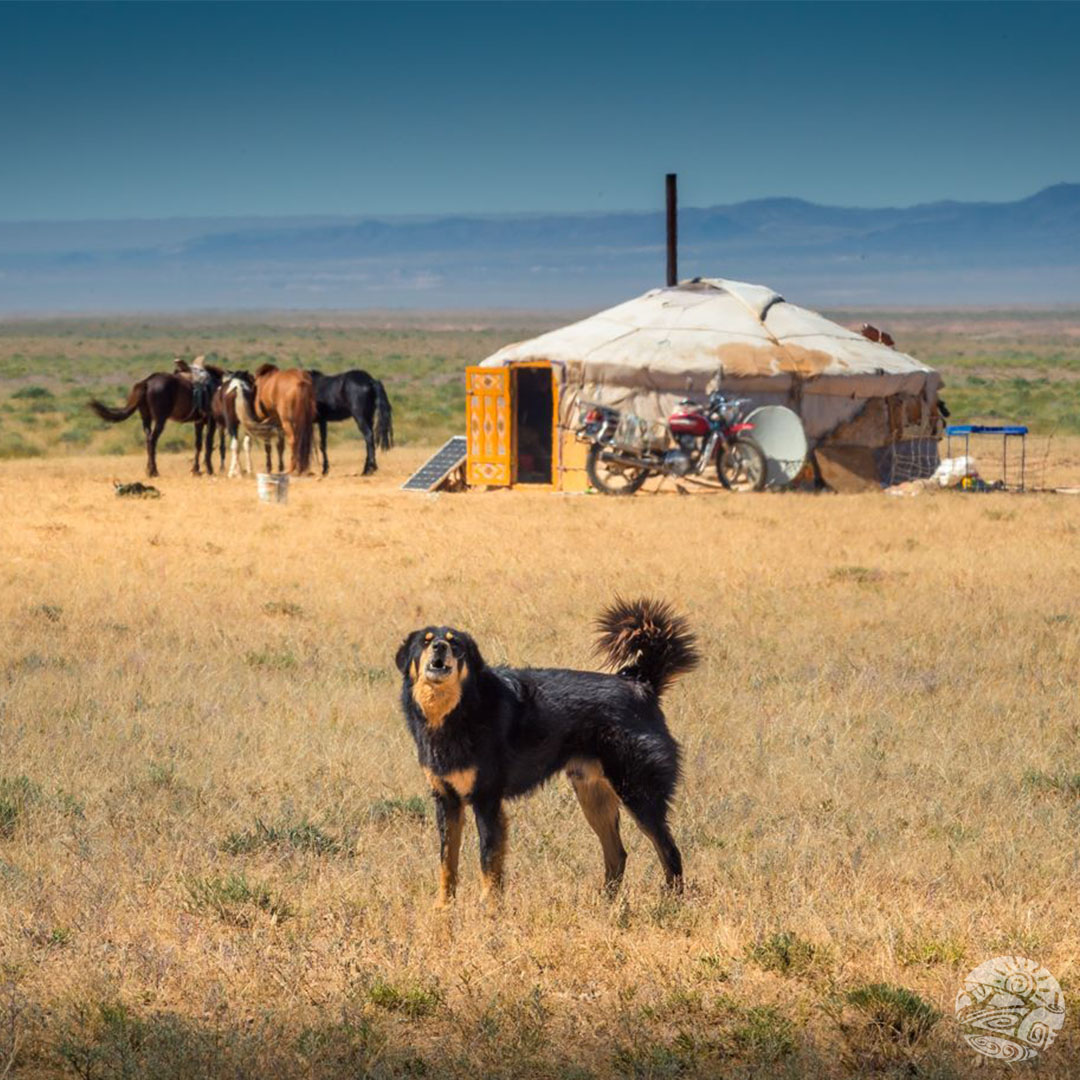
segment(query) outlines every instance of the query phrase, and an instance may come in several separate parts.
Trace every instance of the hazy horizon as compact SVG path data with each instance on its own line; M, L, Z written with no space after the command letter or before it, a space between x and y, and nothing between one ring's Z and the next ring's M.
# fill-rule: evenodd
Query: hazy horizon
M7 218L0 215L0 226L67 225L122 223L266 221L278 224L288 221L307 223L314 221L381 220L400 222L442 220L459 217L491 220L563 217L586 217L598 215L635 215L655 213L662 207L664 196L663 175L657 174L655 198L651 205L614 207L598 211L570 208L558 211L540 210L528 207L495 211L468 211L452 209L444 212L408 213L330 213L315 210L283 214L197 214L89 216L69 218ZM691 204L679 197L679 209L709 209L731 205L780 202L803 203L827 210L908 210L954 204L998 206L1031 198L1053 188L1080 187L1080 180L1062 179L1011 200L1001 199L973 200L951 197L905 204L873 205L842 205L838 203L819 202L791 192L736 201L732 203Z

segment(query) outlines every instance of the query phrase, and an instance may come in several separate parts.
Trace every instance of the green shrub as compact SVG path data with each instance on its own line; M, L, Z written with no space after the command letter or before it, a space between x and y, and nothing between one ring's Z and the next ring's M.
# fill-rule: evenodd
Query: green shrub
M85 446L92 440L92 432L86 430L81 428L70 428L61 433L59 437L59 441L64 444L74 446Z
M935 966L941 964L955 965L963 962L966 956L966 949L962 942L952 938L937 938L927 935L902 935L896 946L897 961L902 966Z
M396 986L378 977L368 988L367 998L372 1004L385 1010L402 1013L412 1019L416 1019L431 1015L436 1011L443 1001L443 994L437 986L422 986L418 984Z
M786 975L803 975L824 958L822 951L819 947L801 938L795 933L785 931L774 934L750 948L748 954L751 961L764 970L773 971Z
M270 670L283 671L293 671L300 667L299 659L289 650L275 650L267 648L260 650L249 650L245 655L245 662L252 667Z
M286 849L311 852L318 854L336 854L342 850L342 845L337 839L325 833L317 826L305 820L295 823L283 822L269 826L256 818L254 829L241 832L231 832L222 845L223 850L232 855L248 854L262 850L277 850Z
M280 601L269 601L263 604L263 612L269 615L279 615L289 617L297 617L303 615L303 608L294 602Z
M191 877L184 881L188 909L197 912L208 911L214 913L225 922L235 926L246 927L253 925L256 913L264 913L276 922L289 918L293 913L291 907L279 897L275 896L265 883L248 881L243 873L231 873L225 877Z
M1080 798L1080 773L1072 773L1066 770L1059 770L1054 773L1048 773L1040 770L1028 769L1023 775L1021 783L1026 790L1038 793L1047 793L1060 795L1070 798Z
M847 1003L857 1009L870 1023L878 1035L892 1043L913 1046L927 1035L942 1017L941 1012L925 1001L917 994L905 988L882 983L875 983L851 990L845 996Z
M0 435L0 459L21 459L39 457L45 452L39 446L24 439L22 435L16 431L9 430Z
M58 408L55 397L51 391L44 387L32 385L20 389L11 395L13 400L18 400L25 403L24 408L28 409L30 413L51 412Z
M772 1007L760 1006L746 1009L742 1019L732 1028L732 1037L738 1049L756 1062L774 1062L793 1053L796 1048L793 1023Z
M377 800L369 806L369 818L375 822L384 822L404 819L417 821L426 819L429 811L428 802L423 797L414 795L409 797L388 797Z
M24 775L13 777L0 777L0 838L7 839L13 836L17 826L24 817L30 806L41 800L41 788Z

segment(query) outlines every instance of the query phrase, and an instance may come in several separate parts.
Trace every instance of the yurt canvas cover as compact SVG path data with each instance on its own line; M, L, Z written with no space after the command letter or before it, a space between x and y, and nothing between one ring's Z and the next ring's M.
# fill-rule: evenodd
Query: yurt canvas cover
M719 279L699 279L660 289L528 341L506 346L483 362L482 367L551 365L558 391L556 443L569 458L581 402L600 402L653 420L664 419L681 398L703 395L718 387L761 404L784 404L799 413L825 479L843 488L852 477L880 481L904 445L933 448L934 463L941 420L937 404L940 375L913 358L789 302L767 287Z

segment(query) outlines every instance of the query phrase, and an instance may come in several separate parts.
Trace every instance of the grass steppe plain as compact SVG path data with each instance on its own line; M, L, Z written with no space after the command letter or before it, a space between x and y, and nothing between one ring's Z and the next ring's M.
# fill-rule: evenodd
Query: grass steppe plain
M204 323L148 325L141 353L135 323L75 331L71 343L26 323L3 354L4 427L42 452L0 467L0 1076L157 1077L356 1076L729 1077L971 1076L997 1069L963 1044L951 1008L966 972L993 955L1020 954L1041 962L1061 981L1069 1013L1059 1040L1037 1060L1040 1076L1073 1077L1080 1065L1073 996L1080 981L1080 762L1076 675L1080 661L1080 503L1059 495L651 496L622 500L513 491L428 497L397 488L461 415L460 366L544 324L528 317L472 326L250 323L243 352L385 373L404 438L373 479L359 477L360 444L332 436L330 477L293 481L288 506L258 504L253 481L187 476L190 428L176 428L186 453L162 457L161 500L117 499L110 481L141 477L143 459L129 425L61 443L72 424L57 410L22 431L20 388L41 385L58 399L125 386L176 352L216 351L234 361L242 343ZM670 692L666 708L686 761L672 824L688 865L685 897L666 897L651 849L627 822L628 882L614 902L600 897L600 850L563 779L510 808L509 888L500 911L480 906L475 831L467 829L462 892L450 913L433 912L438 842L422 779L397 706L396 644L416 625L444 620L472 630L491 663L588 666L593 615L616 593L664 596L687 614L702 643L703 664ZM1075 482L1076 439L1054 438L1055 482ZM963 356L986 326L974 318L942 339Z

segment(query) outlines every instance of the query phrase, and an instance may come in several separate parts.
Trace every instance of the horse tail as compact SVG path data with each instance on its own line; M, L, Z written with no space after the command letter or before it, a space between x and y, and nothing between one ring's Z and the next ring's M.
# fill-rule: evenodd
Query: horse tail
M300 381L292 405L292 420L295 436L294 450L299 474L305 474L309 471L313 447L313 432L316 413L316 405L313 380L308 376Z
M145 394L145 380L141 380L134 385L131 390L124 406L119 409L112 408L95 399L90 399L89 406L93 412L101 418L112 423L120 422L129 418L139 406Z
M376 401L376 419L374 435L379 448L385 451L393 448L392 408L382 382L373 378Z

